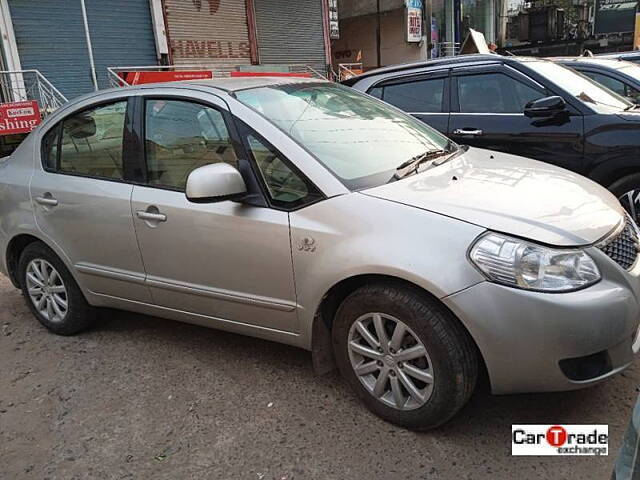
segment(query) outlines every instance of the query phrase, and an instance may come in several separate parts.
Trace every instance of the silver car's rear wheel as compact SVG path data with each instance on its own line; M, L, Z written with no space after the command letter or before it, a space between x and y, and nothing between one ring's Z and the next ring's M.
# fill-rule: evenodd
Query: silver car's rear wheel
M349 356L352 368L360 381L372 396L388 406L401 410L414 410L426 404L433 392L434 378L432 363L426 348L419 338L407 325L397 318L383 313L373 312L360 316L351 326L348 337Z
M37 312L47 320L53 323L62 322L66 318L68 311L68 296L66 287L62 278L58 271L48 262L42 259L37 258L30 261L27 266L26 277L27 289L29 297Z
M22 252L18 264L18 276L25 301L38 321L51 331L61 335L71 335L81 331L92 325L96 318L96 310L88 304L74 278L59 257L48 247L40 241L36 241L27 245Z

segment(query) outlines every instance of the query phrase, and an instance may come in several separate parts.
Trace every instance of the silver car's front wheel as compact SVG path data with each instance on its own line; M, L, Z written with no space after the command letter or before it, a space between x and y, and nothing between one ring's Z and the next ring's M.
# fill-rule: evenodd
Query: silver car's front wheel
M369 409L389 422L416 430L424 430L436 427L451 418L467 401L476 383L478 368L478 357L473 341L458 319L437 299L417 288L394 282L368 284L355 290L343 299L335 315L332 332L336 362L343 376L355 393Z
M50 263L45 260L36 258L30 261L27 266L26 277L27 290L30 299L37 312L50 322L62 322L68 314L68 297L67 290L60 274Z
M366 389L378 400L391 407L401 410L411 410L419 408L428 401L433 391L434 377L431 360L426 348L415 333L402 321L390 315L378 312L365 313L354 322L349 332L348 345L352 368Z

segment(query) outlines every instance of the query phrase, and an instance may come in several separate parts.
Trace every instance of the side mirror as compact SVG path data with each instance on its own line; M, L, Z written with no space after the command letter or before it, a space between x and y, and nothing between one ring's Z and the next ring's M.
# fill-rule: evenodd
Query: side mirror
M246 185L239 171L228 163L217 163L203 166L196 169L191 172L188 177L186 187L186 196L188 200L197 203L202 203L215 202L227 200L237 200L246 195Z
M524 115L531 118L552 117L566 110L566 103L562 97L558 96L551 96L528 102L524 110Z

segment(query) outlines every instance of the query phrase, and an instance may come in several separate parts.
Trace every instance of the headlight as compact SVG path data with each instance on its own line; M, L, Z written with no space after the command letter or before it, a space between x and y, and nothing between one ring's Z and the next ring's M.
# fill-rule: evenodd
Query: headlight
M553 292L569 291L585 287L598 281L601 277L598 267L589 255L581 250L553 249L494 233L487 233L480 237L471 248L470 257L474 264L492 281L506 285L526 289Z

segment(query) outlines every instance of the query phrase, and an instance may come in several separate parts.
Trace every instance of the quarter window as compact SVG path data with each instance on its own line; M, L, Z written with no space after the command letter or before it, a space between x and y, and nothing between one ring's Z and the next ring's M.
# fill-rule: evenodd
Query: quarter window
M222 114L217 110L194 102L174 100L155 99L146 101L145 126L145 141L148 182L150 185L179 190L185 189L188 176L193 170L208 164L225 162L237 167L237 158Z
M285 208L292 208L303 204L310 203L322 197L315 187L300 174L296 172L282 156L269 144L255 134L251 133L246 136L248 145L273 204Z
M60 135L60 124L58 124L47 132L43 137L41 147L42 163L45 170L54 171L57 169L57 158L58 146Z
M545 97L545 93L531 87L507 75L499 73L487 73L458 77L458 93L460 108L460 112L467 113L522 113L526 104L530 101Z
M421 113L424 112L441 112L444 93L445 78L436 78L432 79L418 80L402 83L387 85L383 87L383 93L381 98L386 102L391 104L407 112Z
M62 134L59 165L57 169L61 172L101 178L119 180L123 179L123 136L127 105L126 100L115 103L100 106L80 112L65 119L62 123ZM51 168L54 160L50 149L45 165ZM51 141L52 149L56 134L49 132L54 137L44 140Z

